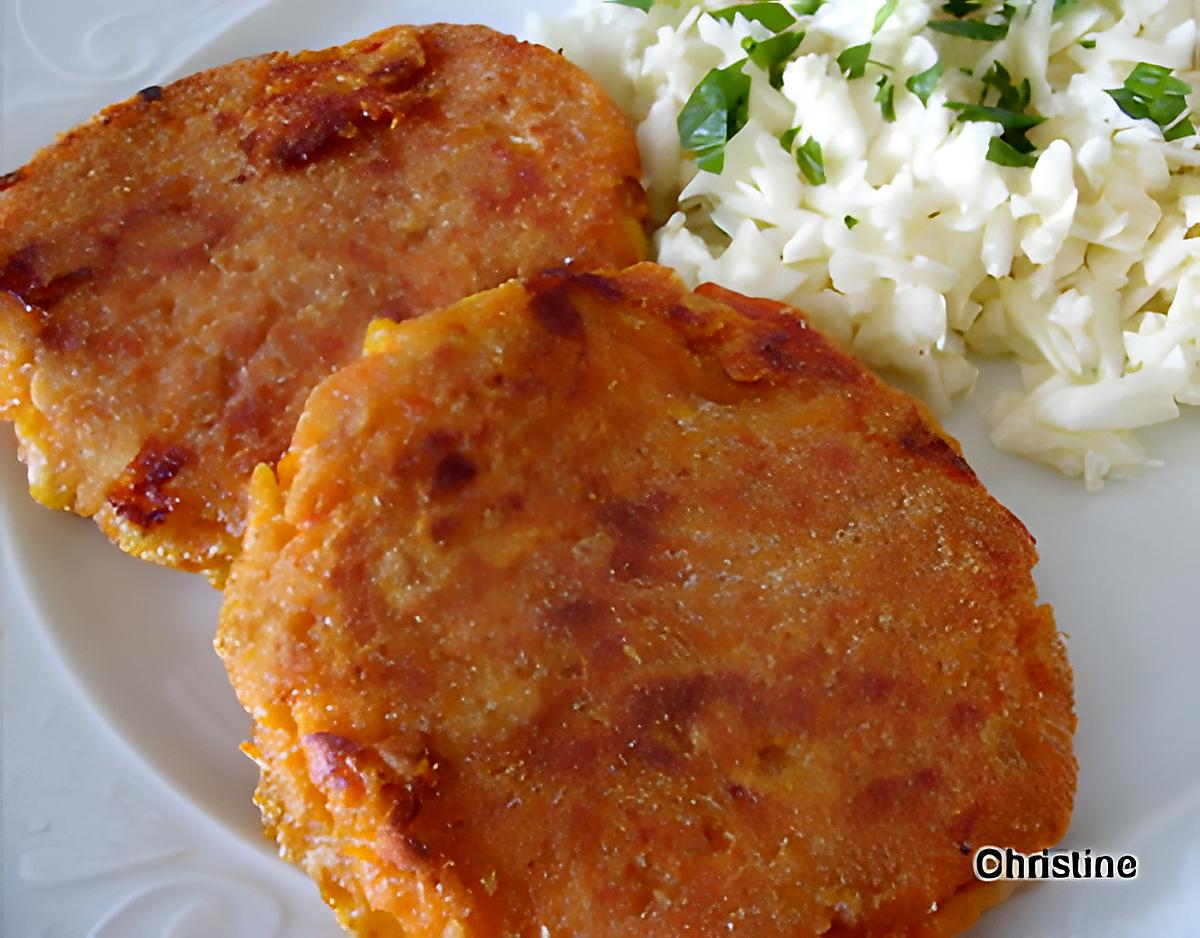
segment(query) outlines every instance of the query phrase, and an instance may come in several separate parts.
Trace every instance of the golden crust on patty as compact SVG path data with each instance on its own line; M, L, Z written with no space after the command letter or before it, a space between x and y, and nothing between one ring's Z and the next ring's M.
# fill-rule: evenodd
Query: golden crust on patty
M284 854L314 876L345 926L359 935L716 935L933 935L957 932L1006 890L973 882L970 852L985 843L1033 851L1057 842L1069 821L1075 781L1071 676L1050 609L1035 600L1033 538L983 487L923 407L878 381L783 306L706 286L692 294L666 269L646 263L615 274L550 273L483 293L418 321L372 325L365 356L316 387L276 476L264 466L255 474L248 539L228 585L217 646L256 729L249 750L263 769L257 799Z
M631 263L644 257L644 204L635 139L619 111L582 71L549 50L477 26L395 27L333 49L246 59L143 92L66 135L0 183L0 415L15 421L35 498L95 518L114 540L137 555L221 578L241 542L245 485L255 464L275 461L286 446L307 393L318 380L357 355L369 320L410 318L504 281L569 261L584 267Z

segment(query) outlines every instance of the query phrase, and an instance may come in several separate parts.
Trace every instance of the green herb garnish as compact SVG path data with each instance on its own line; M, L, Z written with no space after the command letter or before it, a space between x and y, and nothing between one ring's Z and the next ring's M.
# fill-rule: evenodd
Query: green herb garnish
M1083 38L1078 41L1080 46L1086 49L1094 49L1096 46L1096 40L1091 38Z
M1008 143L1000 136L990 138L986 159L1000 165L1018 167L1033 167L1036 163L1036 157L1031 153L1024 153L1018 150Z
M1031 86L1027 77L1018 85L1014 85L1010 75L1005 67L1000 62L994 62L980 79L986 88L993 88L998 93L997 107L1013 111L1023 111L1029 104L1031 97Z
M816 185L826 183L826 178L822 153L819 142L814 138L810 137L805 143L798 147L795 154L797 162L801 170L810 183Z
M1187 108L1186 95L1192 90L1186 82L1171 75L1171 70L1162 66L1141 62L1134 67L1120 89L1106 89L1106 93L1115 101L1124 113L1135 119L1149 119L1159 126L1168 142L1196 134L1195 127L1187 117L1181 117Z
M604 0L607 2L639 9L645 12L649 11L653 4L654 0Z
M949 0L941 6L943 11L956 17L961 18L971 14L979 10L982 6L981 0Z
M983 41L998 41L1003 39L1008 35L1009 23L993 24L977 20L939 20L929 22L928 27L937 32L968 39Z
M894 122L896 118L894 106L894 93L895 87L889 76L882 74L877 82L877 91L873 100L878 103L884 120L888 122Z
M812 15L822 6L825 0L797 0L789 5L797 15Z
M781 4L773 2L752 2L736 4L710 12L709 15L715 19L732 22L735 16L739 14L748 20L757 21L775 33L779 33L795 22L794 16Z
M777 89L782 88L784 68L804 38L804 32L784 32L765 40L757 41L750 37L743 38L742 47L747 51L750 61L768 73L770 84Z
M1124 88L1135 94L1148 100L1160 99L1169 96L1184 96L1192 90L1186 82L1171 75L1171 70L1165 67L1142 62L1136 65L1124 82Z
M871 47L871 42L849 47L841 52L837 57L836 61L839 69L851 80L862 77L869 59Z
M747 123L751 78L741 72L747 60L743 59L723 69L713 68L696 87L684 105L677 119L677 127L681 146L695 154L698 166L705 171L719 173L724 167L724 146Z
M946 102L945 106L958 112L958 121L993 122L1002 126L1001 134L990 141L987 157L990 161L1007 166L1032 166L1036 162L1035 147L1027 137L1028 130L1043 122L1045 118L1034 113L1025 113L1031 98L1030 82L1026 78L1016 85L1003 64L995 61L982 77L985 98L991 90L996 93L996 101L991 105L956 102Z
M927 106L929 98L932 94L943 71L943 67L940 61L929 68L908 78L905 83L905 87L920 99L923 106Z
M836 60L839 69L848 79L853 80L863 76L868 62L891 71L891 66L884 63L874 62L870 59L871 41L859 45L848 47L839 54ZM898 0L885 0L884 4L877 10L872 29L872 38L881 29L898 5Z
M853 229L859 222L860 220L851 215L848 214L844 216L844 223L847 229Z
M960 102L947 102L945 106L959 112L959 120L967 122L992 122L997 123L1007 130L1026 130L1043 122L1045 118L1038 115L1021 113L1000 107L971 104Z
M874 21L872 31L873 36L878 33L895 10L898 4L898 0L887 0L877 11Z
M1189 119L1183 119L1163 132L1165 141L1172 141L1185 138L1196 134L1196 129Z
M823 184L826 179L820 143L810 136L802 145L794 150L794 155L798 165L802 172L812 185ZM798 125L790 129L780 136L778 140L785 151L793 153L794 144L801 129Z

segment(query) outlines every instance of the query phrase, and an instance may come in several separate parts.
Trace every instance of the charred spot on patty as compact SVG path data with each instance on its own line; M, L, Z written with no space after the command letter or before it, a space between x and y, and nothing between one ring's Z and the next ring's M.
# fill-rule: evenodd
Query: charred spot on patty
M564 286L559 282L554 287L534 294L531 303L531 308L536 321L551 334L561 337L577 337L582 335L582 318Z
M659 526L667 499L663 492L654 492L641 501L613 500L602 505L599 512L601 523L613 536L614 544L608 563L609 573L618 578L637 578L646 572L660 543Z
M478 467L470 458L462 453L455 451L447 454L437 463L431 485L431 494L436 495L446 494L462 488L474 479L478 473Z
M43 283L40 267L41 252L37 245L32 243L24 246L9 256L0 269L0 289L10 292L17 296L24 302L28 303L26 296Z
M919 419L915 419L900 432L898 441L902 450L924 459L941 464L955 472L974 475L967 461L940 435L931 432L924 422Z
M241 140L242 150L254 160L271 163L283 170L295 170L332 153L335 145L348 142L373 125L388 128L405 106L405 93L416 81L426 61L421 47L409 33L399 32L363 47L355 57L345 57L339 49L302 53L275 66L269 76L266 96L254 106L244 120L255 128Z
M47 283L35 286L22 295L22 299L28 304L46 312L50 311L67 296L93 279L94 273L91 268L81 267L54 278Z
M529 279L527 287L531 295L530 307L537 322L554 335L562 337L580 337L583 333L583 323L580 312L572 298L577 291L589 292L604 301L613 302L622 299L622 287L611 278L589 272L581 272L569 267L549 269Z
M316 732L305 735L302 739L310 776L316 785L332 784L341 787L361 783L355 761L363 751L363 746L348 738L331 732Z
M164 444L155 440L148 440L108 493L107 500L119 516L142 528L147 528L162 523L179 502L178 497L166 491L166 487L192 459L191 453L183 447Z

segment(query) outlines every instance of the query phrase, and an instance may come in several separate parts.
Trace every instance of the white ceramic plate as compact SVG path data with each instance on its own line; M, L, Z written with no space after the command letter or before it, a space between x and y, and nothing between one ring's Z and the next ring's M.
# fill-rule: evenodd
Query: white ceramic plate
M7 430L0 451L6 635L6 712L12 725L26 701L64 677L90 717L48 721L49 735L11 725L6 743L5 880L9 890L6 923L49 922L45 934L83 934L76 924L59 931L80 891L49 886L116 881L108 900L93 900L87 934L97 936L335 936L338 930L302 876L268 853L250 799L256 772L236 748L248 729L210 646L220 597L200 579L143 564L119 553L87 521L43 510L29 500ZM987 397L988 383L950 423L982 479L1035 533L1043 556L1036 578L1068 638L1078 687L1080 788L1068 845L1140 856L1141 876L1134 882L1047 885L1028 890L984 919L975 935L1200 935L1200 711L1197 529L1200 524L1200 422L1195 414L1151 435L1152 449L1168 464L1135 482L1112 484L1102 496L1087 496L1079 484L997 452L989 445L979 410ZM325 47L393 22L430 20L429 4L281 0L271 3L163 0L97 5L86 0L8 0L5 8L3 169L12 169L60 130L139 87L270 48ZM146 810L129 812L126 827L99 835L77 830L80 808L97 800L88 778L49 789L21 766L45 763L61 778L98 770L131 783L176 839L144 831ZM481 22L519 33L527 9L554 12L552 0L506 6L463 0L438 4L436 19ZM59 815L72 818L70 835L48 840L78 875L64 876L40 847L15 851L16 841L44 845ZM45 831L11 807L35 802L48 814ZM49 685L31 686L47 659L58 662ZM108 865L88 861L108 850Z

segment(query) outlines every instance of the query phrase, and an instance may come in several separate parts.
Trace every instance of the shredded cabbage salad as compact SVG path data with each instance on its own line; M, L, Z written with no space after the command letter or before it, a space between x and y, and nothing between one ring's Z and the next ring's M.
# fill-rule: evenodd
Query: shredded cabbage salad
M872 367L897 374L941 411L973 390L979 357L1002 356L1018 363L1023 391L1003 393L994 404L992 437L997 446L1083 477L1089 489L1152 464L1136 430L1178 416L1180 404L1200 404L1200 150L1192 116L1196 85L1197 31L1192 4L1183 0L1012 0L1008 3L967 0L807 0L734 4L731 0L582 0L568 16L530 23L532 33L585 68L611 93L636 126L656 231L655 256L694 284L705 280L790 303Z

